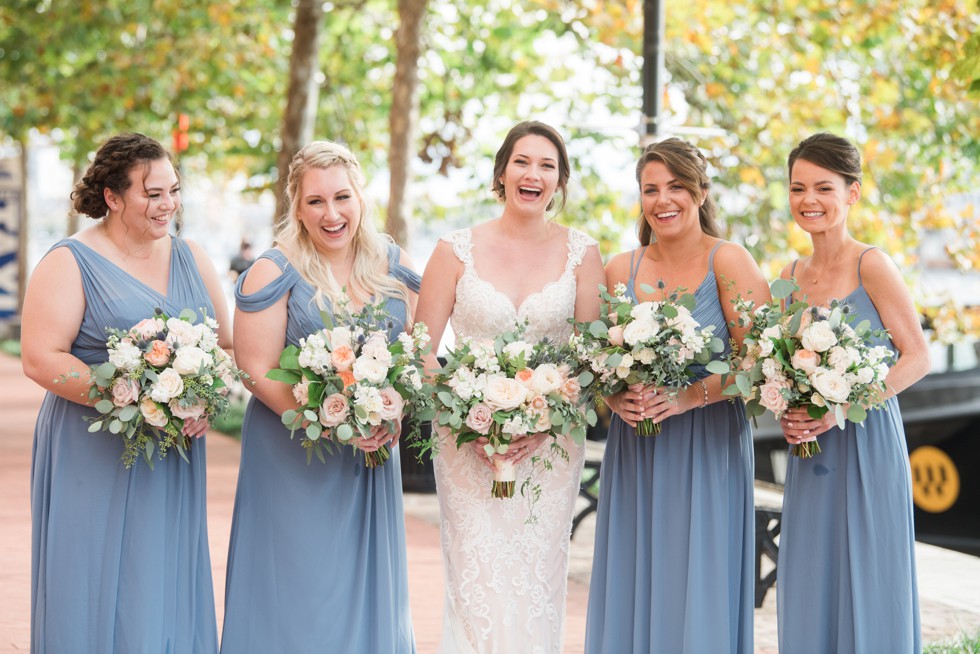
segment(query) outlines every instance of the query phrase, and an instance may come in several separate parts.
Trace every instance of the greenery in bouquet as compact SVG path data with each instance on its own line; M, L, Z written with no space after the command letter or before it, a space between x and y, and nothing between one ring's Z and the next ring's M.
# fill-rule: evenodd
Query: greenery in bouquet
M269 371L268 378L290 384L299 409L285 411L281 420L290 430L292 436L300 430L309 463L315 454L323 463L335 444L355 445L355 438L369 438L373 428L384 425L390 433L398 430L405 415L409 416L411 425L409 439L418 438L422 422L432 418L431 388L424 382L422 357L428 350L429 339L426 326L418 323L389 343L388 332L392 324L390 316L379 305L367 305L358 312L348 312L339 306L339 321L326 312L321 312L324 328L285 348L280 357L279 368ZM391 455L387 445L372 452L365 452L365 466L372 468L383 465Z
M756 306L752 299L735 298L739 326L748 328L741 350L732 354L728 379L734 379L723 391L728 396L740 396L745 400L747 414L754 417L769 409L779 420L788 408L806 408L811 418L820 419L832 411L837 424L842 429L846 420L863 424L868 410L882 405L886 388L885 380L894 357L893 352L875 342L888 336L884 330L872 330L866 320L852 327L854 316L846 304L833 300L828 307L812 307L800 300L781 306L798 288L793 281L779 279L770 285L773 301ZM817 440L793 445L793 455L808 458L821 451Z
M724 351L725 343L713 335L714 326L701 327L692 314L695 304L694 296L679 289L660 301L633 302L628 296L625 285L618 284L611 295L605 287L600 287L601 303L600 317L592 322L576 323L577 336L573 336L572 343L582 367L593 372L597 377L595 391L604 396L612 395L636 383L666 388L674 396L695 379L694 365L705 366L708 372L724 372L729 369L723 362L712 359L713 355ZM646 418L637 425L637 433L646 436L659 434L661 425ZM640 286L646 294L654 294L655 288L645 284ZM665 286L661 280L657 288L662 292Z
M447 363L435 376L436 427L446 428L453 434L457 447L484 437L489 441L483 448L495 467L491 496L498 498L513 497L517 471L510 461L494 456L505 454L514 442L529 435L544 433L552 437L546 456L534 456L531 461L549 471L557 457L567 461L568 455L558 437L567 436L580 444L584 442L587 428L595 424L596 416L584 391L594 379L589 371L574 373L576 361L569 345L542 341L534 344L524 340L525 323L501 335L493 341L461 338L447 354ZM521 492L533 503L539 491L531 478L522 483Z
M211 421L228 408L228 389L235 381L248 378L217 343L217 323L205 314L202 322L197 322L197 313L187 308L172 318L158 309L153 317L146 318L127 330L107 329L108 361L90 368L91 387L88 394L100 416L85 419L90 422L89 432L107 431L123 437L124 449L122 460L128 469L141 454L153 469L155 453L161 460L174 448L186 462L190 439L181 432L187 419L205 419Z

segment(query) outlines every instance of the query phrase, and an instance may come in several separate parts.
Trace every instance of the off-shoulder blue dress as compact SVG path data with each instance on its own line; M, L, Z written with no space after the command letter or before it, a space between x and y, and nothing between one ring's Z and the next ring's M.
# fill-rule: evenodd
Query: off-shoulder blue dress
M32 653L122 654L199 653L217 652L217 634L206 519L206 439L195 440L188 452L189 464L175 453L155 462L155 470L139 459L129 470L119 461L124 448L120 437L103 432L89 434L84 418L98 415L95 410L48 393L42 404L36 425L31 474L32 540ZM190 249L180 238L173 238L167 295L160 294L79 241L67 238L52 246L70 248L81 272L86 305L80 330L72 346L72 353L89 365L107 361L105 328L127 329L160 309L173 316L188 308L214 316L213 306Z
M589 654L648 654L652 652L678 654L750 654L753 650L753 554L754 548L753 455L751 431L741 402L721 401L665 419L659 436L640 436L617 415L612 416L602 467L593 564L588 605L585 651ZM710 255L709 270L695 294L694 318L703 326L714 325L714 334L727 343L730 336L719 298L713 262L718 243ZM635 277L640 261L635 262L626 288L635 302ZM710 374L702 369L696 379Z
M241 465L232 523L221 650L223 654L314 653L410 653L416 651L409 607L405 534L398 446L392 449L390 460L375 469L366 468L362 452L339 446L322 464L315 456L308 465L306 451L282 424L280 416L252 397L243 423ZM238 282L235 301L241 311L262 311L289 293L285 347L324 327L314 296L314 287L301 277L280 251L271 249L259 257L273 260L284 273L255 294L245 295L241 290L247 271ZM419 276L398 263L399 247L389 246L389 273L417 292ZM388 337L393 339L404 330L407 309L401 300L388 299L385 306L393 321Z
M786 654L886 652L890 654L912 654L922 651L916 575L911 475L903 423L896 397L891 397L882 409L870 411L863 425L847 421L843 430L835 427L817 437L822 452L810 458L788 457L777 567L777 609L780 653ZM854 324L868 320L872 329L883 329L882 321L862 282L858 261L858 287L844 299L856 316ZM876 343L895 350L889 338Z

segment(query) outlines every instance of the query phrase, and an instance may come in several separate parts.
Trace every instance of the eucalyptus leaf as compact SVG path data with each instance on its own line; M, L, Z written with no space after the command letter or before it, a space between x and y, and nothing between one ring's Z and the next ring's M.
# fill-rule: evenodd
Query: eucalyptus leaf
M340 425L337 429L336 432L338 439L344 442L349 441L353 436L353 430L350 425L345 423Z
M791 280L783 279L777 279L770 284L770 289L772 297L777 300L783 300L793 294L798 288L797 284Z
M706 370L714 374L725 374L730 372L730 367L727 362L719 360L711 360L705 365Z
M308 439L312 441L319 439L322 433L322 426L318 423L310 423L306 428L305 432Z

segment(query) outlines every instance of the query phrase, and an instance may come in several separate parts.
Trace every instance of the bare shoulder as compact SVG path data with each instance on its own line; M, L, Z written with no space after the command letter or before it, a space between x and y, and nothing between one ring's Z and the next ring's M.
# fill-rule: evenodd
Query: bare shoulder
M878 247L873 247L870 249L866 249L860 259L860 271L862 279L883 276L889 276L900 279L901 275L897 266L889 255Z
M751 254L745 247L740 244L728 241L721 240L716 250L714 262L715 268L719 269L735 271L742 269L746 266L757 267L757 263Z
M610 258L605 267L607 280L614 281L626 281L629 276L630 268L631 263L635 263L635 259L640 254L640 249L635 249L614 255Z

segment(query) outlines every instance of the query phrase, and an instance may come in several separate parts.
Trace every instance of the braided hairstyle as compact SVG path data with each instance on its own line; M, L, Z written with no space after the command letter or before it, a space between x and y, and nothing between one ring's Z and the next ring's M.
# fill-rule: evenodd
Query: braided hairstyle
M699 221L702 232L708 235L718 237L720 234L715 215L716 209L709 194L710 180L707 173L707 162L700 150L690 143L681 139L673 137L649 145L643 152L636 166L636 181L640 184L642 172L646 165L652 162L659 162L665 165L696 202L700 202L703 195L704 200L699 209ZM640 245L648 245L653 242L653 231L641 210L638 226Z
M136 166L144 166L144 181L149 172L149 162L167 159L177 169L170 154L158 141L139 133L124 133L109 138L98 150L93 161L82 178L75 186L71 194L73 214L88 216L95 219L102 219L107 215L109 208L104 196L104 189L109 188L115 195L122 195L131 185L129 174Z

